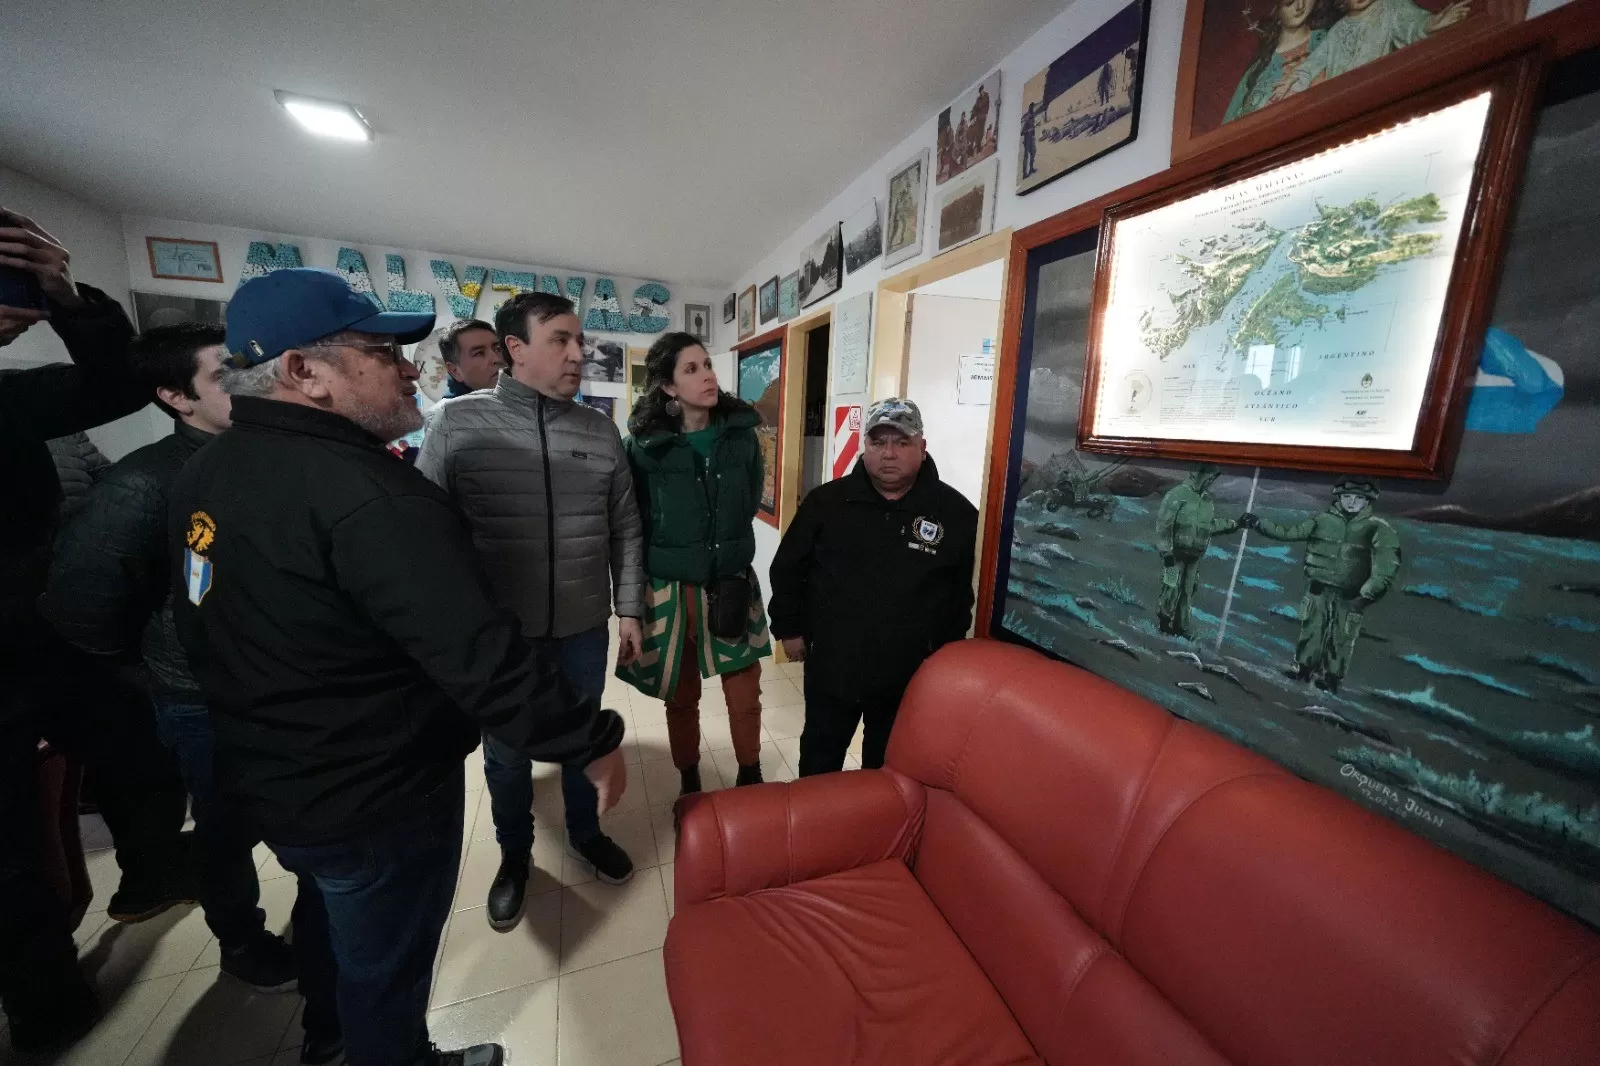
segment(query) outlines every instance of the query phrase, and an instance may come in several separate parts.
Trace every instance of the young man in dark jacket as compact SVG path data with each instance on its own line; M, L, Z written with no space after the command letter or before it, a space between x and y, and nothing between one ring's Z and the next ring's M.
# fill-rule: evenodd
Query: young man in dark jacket
M771 628L792 660L805 661L806 718L801 736L800 776L841 770L852 736L864 719L863 768L880 768L899 703L914 671L940 646L963 638L971 622L977 513L970 501L941 481L926 448L920 411L911 401L890 398L871 407L864 426L865 449L852 473L812 490L803 501L772 562Z
M297 985L289 945L265 930L253 849L258 840L231 818L214 794L212 768L212 735L209 712L176 636L171 609L172 560L166 544L168 492L187 458L229 425L229 398L220 385L223 331L220 327L186 324L151 329L133 342L129 360L158 404L175 418L174 433L123 458L101 476L59 538L40 612L64 638L105 665L132 673L152 703L161 740L175 754L193 802L200 899L208 925L219 941L221 970L263 992L289 991Z
M536 759L584 767L605 811L626 787L620 716L574 694L557 667L523 640L516 619L494 607L462 517L444 493L383 446L421 425L414 397L417 372L399 347L429 334L434 315L387 312L332 271L293 267L240 285L229 305L224 385L233 397L232 428L192 457L171 491L169 538L180 580L175 619L192 667L212 707L218 778L300 886L293 922L303 991L315 974L336 975L340 1022L351 1062L498 1065L502 1052L494 1044L442 1055L428 1043L425 1019L432 966L455 887L463 832L464 757L477 745L481 728Z
M64 343L73 362L0 372L0 468L6 479L4 504L0 504L0 726L0 1000L10 1020L10 1041L18 1050L41 1050L72 1036L94 1019L95 997L79 972L67 915L39 868L41 816L35 767L39 739L82 755L96 779L101 807L116 844L124 878L109 904L113 916L136 917L176 901L175 871L184 801L181 784L148 719L119 713L128 705L110 698L87 662L40 619L34 603L44 588L63 495L46 441L130 415L149 401L126 362L132 327L121 307L105 293L73 280L68 251L31 219L0 209L0 266L22 271L37 281L44 307L0 306L0 349L46 319Z

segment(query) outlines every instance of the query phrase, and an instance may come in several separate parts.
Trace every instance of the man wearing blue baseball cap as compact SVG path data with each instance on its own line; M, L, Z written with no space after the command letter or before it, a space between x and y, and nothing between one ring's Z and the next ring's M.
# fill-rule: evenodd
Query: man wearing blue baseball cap
M169 540L179 564L175 615L196 676L213 702L217 778L301 887L293 919L307 1034L302 1063L347 1061L364 1066L498 1066L504 1053L494 1044L442 1053L428 1041L425 1018L432 966L456 884L463 831L463 762L483 731L536 760L584 768L606 810L625 789L621 717L572 691L559 668L524 641L515 618L494 607L461 515L445 494L383 445L421 425L414 397L417 372L400 347L428 335L434 315L389 312L330 271L298 268L277 271L240 286L228 307L224 387L233 396L232 427L194 455L172 489Z

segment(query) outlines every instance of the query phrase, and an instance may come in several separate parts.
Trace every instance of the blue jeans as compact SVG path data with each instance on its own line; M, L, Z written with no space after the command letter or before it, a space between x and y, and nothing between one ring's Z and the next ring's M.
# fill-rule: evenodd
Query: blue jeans
M216 795L213 776L214 734L207 704L197 695L156 693L152 697L158 738L176 759L192 803L198 864L200 902L208 925L224 950L245 945L264 929L265 914L259 907L259 886L252 849L259 838L247 830Z
M530 852L534 839L532 759L485 733L483 746L486 781L497 840L502 848ZM604 691L609 651L609 629L604 625L563 638L539 638L529 642L548 654L558 656L567 679L580 695L598 700ZM597 791L580 768L563 767L561 778L568 838L574 844L584 843L600 834Z
M306 1000L303 1023L308 1035L326 1039L342 1032L350 1066L407 1066L428 1061L427 1007L433 964L456 885L462 845L464 780L459 771L425 798L415 814L381 828L324 844L292 846L268 843L283 866L299 877L299 895L293 911L294 945L299 959L301 991Z

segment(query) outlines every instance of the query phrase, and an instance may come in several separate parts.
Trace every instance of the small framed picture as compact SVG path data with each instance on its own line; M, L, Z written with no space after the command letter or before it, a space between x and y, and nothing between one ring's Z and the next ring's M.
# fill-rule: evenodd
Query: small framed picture
M693 335L704 344L709 344L711 339L712 321L711 305L693 304L685 304L684 311L684 321L685 331Z
M891 172L887 182L886 202L887 208L882 266L889 267L918 255L922 252L924 207L928 178L929 150L924 148Z
M731 293L723 300L722 311L722 320L725 325L734 322L736 316L737 294Z
M218 246L215 242L172 238L146 237L147 252L152 278L197 281L223 283Z
M756 318L757 289L753 284L741 293L738 300L738 339L742 341L754 335L757 327Z
M935 254L940 254L992 232L998 179L998 159L993 159L968 171L939 190L935 219L937 238Z
M764 325L777 318L779 311L779 278L774 276L760 286L758 293L758 302L760 314L760 323Z

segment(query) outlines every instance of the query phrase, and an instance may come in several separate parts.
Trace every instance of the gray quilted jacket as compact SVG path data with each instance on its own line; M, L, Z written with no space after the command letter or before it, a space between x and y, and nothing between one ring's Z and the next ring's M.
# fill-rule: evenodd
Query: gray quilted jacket
M498 603L519 615L527 637L566 637L606 623L612 612L627 617L643 616L644 585L642 528L629 467L616 425L600 411L569 401L551 400L502 372L496 387L453 399L430 419L416 468L450 494L467 516L474 542Z

